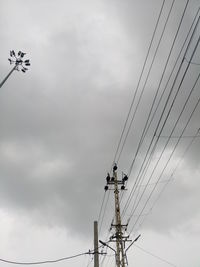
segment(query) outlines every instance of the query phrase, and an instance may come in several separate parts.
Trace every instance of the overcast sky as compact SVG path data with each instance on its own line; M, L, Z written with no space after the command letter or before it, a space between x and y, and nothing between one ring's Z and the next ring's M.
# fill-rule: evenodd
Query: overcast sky
M15 71L0 90L0 258L18 261L37 261L68 256L87 251L92 248L93 232L93 220L97 221L104 193L105 177L111 166L120 136L137 84L163 0L74 0L39 0L0 0L0 76L1 81L11 69L8 60L10 50L27 52L26 58L31 60L31 66L25 74ZM152 199L142 214L142 219L131 234L133 239L140 232L141 237L136 244L142 248L172 263L178 267L199 267L200 202L200 137L195 138L186 154L183 153L193 139L188 137L181 140L162 178L162 182L156 189ZM140 137L168 55L187 0L176 0L175 2L132 127L119 162L119 176L122 171L128 173ZM163 135L168 135L200 71L200 47L198 47L191 64L181 89L179 97L166 124ZM171 70L200 4L200 0L190 0L161 87L163 89ZM128 252L129 266L163 267L169 265L133 246ZM132 170L124 197L124 204L132 188L153 132L151 128ZM172 2L167 0L165 4L139 91L140 93ZM200 95L198 82L173 136L180 135ZM105 240L112 219L114 208L113 192L110 193L100 233L100 239ZM59 266L82 267L93 266L92 257L84 256L66 262L56 263L48 266ZM192 137L200 127L200 107L198 106L184 134ZM156 181L174 146L177 139L172 138L153 177L152 183ZM158 158L166 140L161 138L142 186L147 182L151 169ZM200 33L199 26L185 57L189 59ZM101 266L115 266L113 257L107 257ZM153 204L169 179L171 179L157 201L154 207ZM124 218L124 224L131 214L131 206ZM134 224L134 217L131 218L128 234ZM147 186L146 197L153 187ZM157 112L157 117L161 112L161 108ZM7 265L0 262L0 267ZM134 216L138 215L139 209Z

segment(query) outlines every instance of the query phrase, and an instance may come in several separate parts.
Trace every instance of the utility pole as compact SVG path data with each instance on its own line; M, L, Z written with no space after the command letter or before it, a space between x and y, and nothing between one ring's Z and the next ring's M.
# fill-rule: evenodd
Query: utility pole
M108 253L100 252L99 253L98 238L98 222L96 221L94 221L94 249L93 251L89 250L90 251L86 254L93 255L94 255L94 267L99 267L99 255L105 255Z
M30 66L30 61L28 60L23 60L23 58L26 53L24 53L20 51L19 51L17 55L15 54L14 50L11 50L10 53L10 57L12 57L8 59L10 63L10 64L14 64L14 66L8 74L2 81L0 84L0 88L1 88L13 72L15 70L20 71L20 70L25 73L28 69L26 66Z
M109 173L106 178L107 182L107 184L105 187L105 191L109 190L107 189L114 190L115 204L115 221L114 225L112 222L111 227L112 230L114 227L115 233L110 238L109 242L115 242L116 244L116 249L115 253L116 261L116 266L119 267L124 267L128 264L127 259L125 252L125 243L132 240L129 240L129 236L125 236L123 231L127 228L127 224L125 225L122 224L121 221L120 207L119 194L120 190L125 190L125 184L128 179L127 175L122 174L122 180L118 180L117 173L117 165L115 164L113 168L113 175L111 178ZM113 250L112 248L102 241L100 242ZM113 188L109 188L109 186L115 187ZM121 188L119 188L119 185L121 185Z
M94 267L99 267L99 258L98 243L98 222L96 221L94 221Z
M116 229L116 251L117 249L116 257L116 261L117 267L121 267L119 266L125 267L124 254L123 240L122 238L123 234L122 232L121 217L120 210L119 195L118 182L117 178L117 174L116 169L117 171L117 167L116 164L113 168L114 185L115 203L115 220L116 224L114 226Z

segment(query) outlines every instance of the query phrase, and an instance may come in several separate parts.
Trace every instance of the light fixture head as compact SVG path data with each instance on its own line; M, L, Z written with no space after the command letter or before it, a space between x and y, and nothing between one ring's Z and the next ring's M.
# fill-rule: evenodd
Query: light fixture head
M29 59L23 60L22 58L27 54L21 51L18 51L17 56L16 55L14 51L15 50L10 50L10 57L12 57L8 59L10 63L11 64L15 64L15 70L21 71L20 70L24 73L29 69L24 66L30 66L31 64L30 65L30 61Z

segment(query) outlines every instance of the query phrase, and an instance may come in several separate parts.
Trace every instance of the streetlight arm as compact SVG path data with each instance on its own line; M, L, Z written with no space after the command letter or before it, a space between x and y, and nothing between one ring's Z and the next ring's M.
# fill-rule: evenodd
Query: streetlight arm
M8 74L3 80L0 84L0 89L3 85L7 80L12 73L16 68L16 65L15 65Z
M106 246L115 252L116 255L116 251L114 249L104 242L100 240L98 241L104 246Z
M126 254L127 251L133 244L135 242L140 238L141 234L139 236L134 239L134 240L128 247L125 251Z
M22 59L26 53L24 53L21 51L18 52L17 57L16 55L13 49L12 51L11 49L10 53L10 57L12 57L7 60L11 63L9 64L14 64L14 66L8 74L3 80L0 84L0 88L1 88L10 76L14 70L16 70L20 71L20 70L24 73L29 69L25 66L30 66L30 61L28 60L24 60Z

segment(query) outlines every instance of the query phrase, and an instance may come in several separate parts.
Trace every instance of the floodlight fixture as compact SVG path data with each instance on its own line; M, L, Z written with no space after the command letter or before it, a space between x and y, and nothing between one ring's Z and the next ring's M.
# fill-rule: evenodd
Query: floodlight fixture
M11 50L10 53L10 58L8 58L8 60L10 63L10 65L14 64L14 66L8 74L3 80L0 84L0 89L7 80L10 76L14 70L21 71L24 73L28 70L27 66L30 66L30 61L29 59L23 60L23 59L26 54L27 53L23 53L25 52L20 51L16 54L14 50Z
M25 73L25 72L29 69L24 66L30 66L30 61L29 59L23 60L23 59L26 54L27 53L25 53L21 51L18 52L16 57L16 54L14 50L11 50L10 53L10 57L12 57L8 59L10 63L11 64L15 64L14 69L20 71L20 70Z

